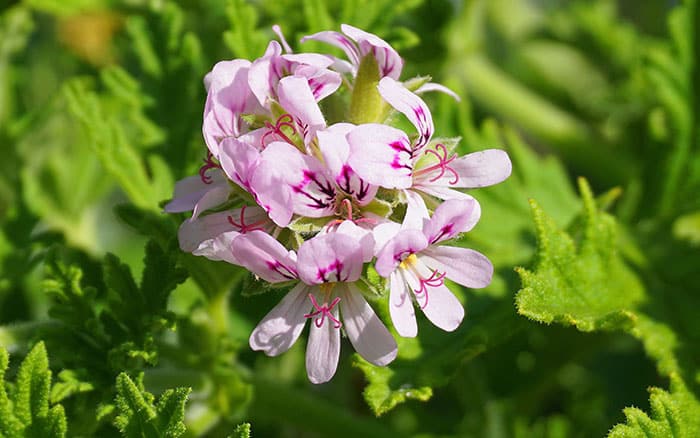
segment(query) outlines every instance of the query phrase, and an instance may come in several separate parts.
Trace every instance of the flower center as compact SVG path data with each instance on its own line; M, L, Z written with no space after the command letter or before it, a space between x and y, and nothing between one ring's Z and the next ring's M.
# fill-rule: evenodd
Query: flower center
M429 179L429 182L433 182L439 179L447 172L452 173L452 178L448 183L452 185L456 184L459 180L459 175L449 164L457 158L456 153L448 157L448 153L446 147L442 144L436 144L436 150L426 150L424 154L433 154L437 159L439 163L414 171L413 175L416 177L426 176L435 171L439 171L438 175Z
M239 222L236 222L233 216L229 215L227 218L228 222L233 226L240 229L238 231L243 234L256 230L264 231L263 227L260 226L263 225L269 220L265 218L251 224L245 223L245 209L248 207L244 205L240 208Z
M326 318L333 322L334 328L338 329L343 325L332 313L333 308L339 303L341 299L340 297L335 297L328 305L328 300L332 290L336 283L322 283L319 287L324 296L324 301L322 305L319 304L313 293L309 293L308 296L315 310L312 312L304 315L305 318L315 318L314 323L317 328L321 328Z
M287 113L280 116L276 121L274 125L267 121L265 121L265 126L268 130L261 138L261 145L263 149L266 147L269 142L274 141L275 136L280 139L296 147L296 143L289 137L296 135L297 133L293 117ZM283 128L286 128L292 132L289 135L285 132ZM269 137L273 137L273 140L268 141Z
M436 270L430 270L430 276L427 277L419 271L419 260L415 254L411 253L408 257L401 261L399 267L411 273L414 278L418 280L418 288L413 290L417 300L423 299L423 303L419 306L423 309L428 305L429 296L428 291L428 287L438 287L443 285L446 273L440 273Z
M399 267L403 269L409 269L415 266L418 260L416 254L412 253L409 255L400 262Z

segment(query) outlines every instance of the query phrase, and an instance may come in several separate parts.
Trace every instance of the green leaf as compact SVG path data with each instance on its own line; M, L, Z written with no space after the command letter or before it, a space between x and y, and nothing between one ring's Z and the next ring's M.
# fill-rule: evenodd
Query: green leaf
M29 353L20 366L11 400L5 391L4 373L8 365L8 353L0 347L0 434L9 437L62 437L66 435L67 425L64 411L62 405L55 405L49 409L49 396L51 385L51 373L49 369L48 358L44 344L40 341Z
M117 378L117 384L116 409L118 413L114 421L115 425L125 437L161 437L176 438L187 432L184 423L184 411L187 398L190 392L190 388L181 388L166 390L154 406L155 397L151 394L144 390L141 378L134 382L126 373L121 373Z
M237 425L234 430L232 435L229 435L228 438L250 438L251 436L251 427L250 423L244 423Z
M522 268L517 268L524 287L517 293L516 302L519 313L537 321L547 323L557 322L566 325L572 325L582 331L621 329L629 328L636 322L636 316L631 312L644 298L643 287L635 275L625 264L617 251L617 226L613 217L599 211L586 181L580 178L579 183L584 205L582 236L579 244L569 233L560 230L535 202L531 201L538 242L537 260L533 271Z
M649 389L650 395L651 414L647 415L644 411L634 407L624 408L624 414L626 418L626 424L618 424L609 433L608 438L647 437L669 437L686 438L697 437L700 433L700 420L697 415L700 411L700 404L679 378L672 376L671 381L671 391L669 392L654 387Z

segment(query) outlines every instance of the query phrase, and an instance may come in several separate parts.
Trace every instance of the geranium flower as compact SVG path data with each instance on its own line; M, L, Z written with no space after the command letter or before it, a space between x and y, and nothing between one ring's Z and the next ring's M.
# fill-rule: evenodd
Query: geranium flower
M398 333L405 337L414 337L418 333L413 303L414 299L428 319L436 326L447 331L453 331L459 326L464 316L464 310L461 304L444 283L445 278L467 287L484 287L490 283L493 268L488 259L479 252L466 248L437 245L473 228L480 216L479 204L472 200L449 200L438 206L430 220L425 220L420 230L406 228L398 230L398 224L378 225L388 234L396 233L378 250L375 268L380 275L390 279L389 309L392 321Z
M395 358L397 353L397 344L387 329L371 308L355 284L361 275L363 262L363 249L361 243L347 235L336 233L319 235L305 242L300 246L298 254L287 250L276 240L262 231L254 231L234 238L232 246L241 264L263 279L272 283L300 280L296 286L265 316L252 332L249 342L252 349L262 351L269 356L276 356L286 351L297 341L308 319L312 319L306 353L306 367L309 380L313 383L324 383L331 379L336 371L340 349L340 331L342 327L355 350L364 358L377 366L385 366Z

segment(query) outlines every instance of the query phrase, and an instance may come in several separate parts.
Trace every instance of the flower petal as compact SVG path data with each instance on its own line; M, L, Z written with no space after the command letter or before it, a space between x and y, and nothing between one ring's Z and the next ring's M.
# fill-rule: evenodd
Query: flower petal
M308 377L311 382L315 384L325 383L333 377L336 371L340 352L340 329L335 327L331 321L326 321L319 327L314 323L310 323L310 330L306 353L306 368ZM331 311L333 316L338 319L338 310L335 306Z
M490 283L493 273L493 267L490 261L482 254L474 250L466 248L446 246L429 247L421 253L419 258L429 267L440 272L446 273L447 278L466 287L475 288L481 288L486 286Z
M470 230L475 226L480 217L480 207L478 203L475 199L461 200L452 199L444 202L436 208L431 219L424 224L423 232L430 243L431 244L454 238L459 234Z
M246 60L237 59L230 61L222 61L216 64L206 78L204 82L209 84L203 119L203 134L208 148L215 157L219 156L218 143L222 138L230 136L237 136L244 132L240 116L245 113L253 113L262 112L248 85L248 73L251 63Z
M417 191L411 190L404 190L403 193L406 199L406 212L402 224L402 228L413 229L417 229L419 230L423 228L424 224L430 217L427 207L423 198Z
M426 92L431 92L435 91L443 93L448 95L454 99L458 102L460 102L460 97L452 90L445 86L441 84L429 82L424 84L414 91L416 95L417 94L422 94Z
M347 37L339 32L331 31L324 31L303 37L300 41L303 43L309 40L321 41L330 44L343 50L352 64L358 67L360 60L360 54L355 44Z
M212 239L201 242L199 246L191 252L196 256L202 256L214 261L223 261L237 265L241 265L231 250L231 243L240 233L233 231L220 234Z
M196 218L203 212L209 209L219 206L228 200L231 193L231 189L227 182L224 183L212 184L210 190L207 191L196 204L193 210L192 218Z
M191 252L197 249L202 242L212 239L223 233L231 231L238 231L228 220L229 216L238 214L238 211L232 210L201 216L197 218L184 221L179 228L178 235L180 249L186 252Z
M250 346L253 350L262 351L269 356L276 356L286 351L295 343L302 331L306 320L305 315L311 307L307 298L308 286L300 283L288 292L283 298L261 321L254 329L249 339Z
M418 253L422 251L428 246L428 242L423 234L415 230L407 229L403 229L390 240L386 244L377 254L377 259L375 265L376 270L381 276L388 278L392 272L394 272L404 259L412 254Z
M298 149L284 142L273 142L262 152L260 163L254 172L252 186L261 204L271 206L270 215L274 220L272 207L283 209L291 206L272 202L284 193L288 196L294 213L305 216L317 218L333 215L335 208L336 187L325 166L315 157L301 153ZM274 221L281 226L286 226L288 222L284 224ZM284 218L288 213L284 211Z
M357 288L351 284L341 284L337 286L342 291L338 294L341 298L340 305L342 319L346 333L355 350L366 360L378 366L384 366L393 361L397 354L397 343L383 323L378 317Z
M414 146L414 150L418 150L428 144L434 131L432 116L428 107L421 98L404 87L401 83L389 78L384 78L379 81L378 90L381 95L391 106L405 115L408 119L417 129L419 136Z
M390 283L389 309L392 322L399 335L403 337L415 337L417 334L417 326L413 302L411 294L406 286L406 282L401 271L395 271L391 273Z
M194 210L197 203L212 187L215 182L218 183L225 181L225 177L222 172L214 170L210 170L208 175L213 181L209 184L204 183L199 175L191 176L176 182L174 191L173 198L169 203L164 206L164 211L168 213L176 213Z
M377 36L347 24L341 24L341 31L357 42L360 52L359 59L371 52L374 56L380 69L380 77L389 77L396 80L400 77L403 65L403 60L395 50L385 41Z
M224 171L229 178L247 191L251 191L251 181L253 173L260 160L260 154L256 147L234 138L225 138L220 145L220 163Z
M269 282L274 283L298 279L296 259L293 252L288 252L284 246L268 234L262 231L255 230L238 236L232 242L232 250L241 264L256 275Z
M336 186L347 194L353 196L358 203L362 206L370 202L376 194L378 186L370 184L358 176L348 162L350 151L350 146L345 135L353 129L354 125L343 123L342 122L317 133L319 148L323 156L326 165L334 177Z
M282 54L282 49L280 45L277 41L270 41L264 55L256 60L251 64L249 73L247 78L249 88L261 106L265 108L269 108L270 102L276 95L274 88L279 80L281 74L273 70L274 59L278 58Z
M452 187L469 188L476 188L490 186L501 182L510 176L512 169L512 165L507 153L505 151L496 149L490 149L468 154L453 161L450 166L458 174L459 178L455 184L449 184L452 175L445 175L432 184Z
M309 285L320 284L326 282L355 282L361 274L363 265L363 250L360 242L350 236L336 233L329 234L320 234L304 242L298 250L298 267L300 279Z
M374 247L375 245L373 231L356 225L352 220L345 220L336 226L332 227L325 227L322 233L329 234L341 234L349 236L358 242L359 242L362 250L362 258L363 262L369 262L374 256Z
M364 124L357 127L346 135L350 148L350 154L348 164L358 176L368 183L387 188L407 188L411 186L413 166L412 159L412 152L409 139L403 131L381 124Z
M326 123L307 80L305 78L296 76L288 76L280 79L277 92L279 99L279 104L288 112L292 115L304 140L304 144L308 145L315 136L317 131L325 128Z

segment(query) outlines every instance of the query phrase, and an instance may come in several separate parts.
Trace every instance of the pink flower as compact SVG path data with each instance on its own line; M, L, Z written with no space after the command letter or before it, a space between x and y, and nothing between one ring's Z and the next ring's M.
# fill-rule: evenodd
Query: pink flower
M385 366L395 358L397 353L397 343L367 302L355 284L361 275L363 262L363 249L361 243L347 235L336 233L319 235L303 243L297 254L287 250L272 237L261 231L254 231L234 239L232 246L242 264L258 276L270 282L283 282L297 279L301 280L263 319L252 332L249 342L252 349L262 351L269 356L276 356L288 350L298 339L307 319L311 319L306 355L306 367L309 380L313 383L323 383L329 381L335 373L339 357L341 328L343 328L355 350L368 361L379 366Z
M341 67L341 69L350 71L354 76L363 57L370 53L376 59L380 72L380 77L389 77L395 79L399 79L403 65L403 61L396 51L384 40L373 34L366 32L347 24L341 24L341 30L343 33L332 31L324 31L302 38L302 42L309 40L315 40L324 42L340 48L344 51L350 61L350 65Z
M375 267L380 275L390 279L390 293L389 304L391 319L398 333L405 337L414 337L418 333L413 303L414 299L431 323L444 330L453 331L459 326L464 316L464 310L461 304L444 284L445 277L467 287L484 287L490 283L493 267L486 257L474 250L458 247L437 245L473 228L480 216L479 204L472 200L449 200L438 206L430 220L425 220L421 230L403 228L387 241L378 252ZM376 228L384 227L387 233L397 232L396 225L380 225Z

